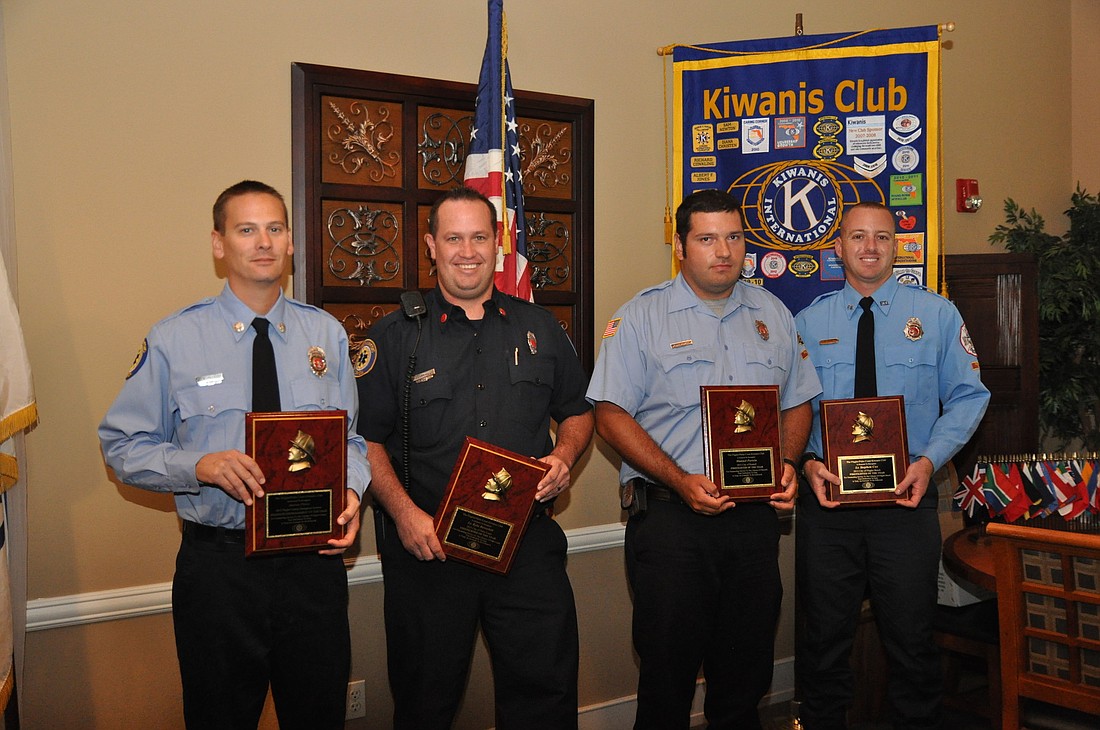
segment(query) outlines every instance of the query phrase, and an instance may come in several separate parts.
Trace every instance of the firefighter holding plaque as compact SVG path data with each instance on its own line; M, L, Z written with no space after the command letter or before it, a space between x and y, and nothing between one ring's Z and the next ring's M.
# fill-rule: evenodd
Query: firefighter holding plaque
M635 730L658 730L687 727L700 665L707 681L705 712L710 728L760 728L757 706L771 684L775 634L782 594L779 566L779 511L791 511L796 490L794 463L803 450L811 420L809 401L821 387L798 337L791 314L773 294L740 279L746 250L741 205L725 191L703 190L690 194L677 209L675 254L682 270L674 279L643 290L619 309L607 326L588 397L595 404L598 432L623 458L619 477L629 518L625 539L627 570L634 596L633 637L640 664ZM700 392L701 386L733 386L732 390Z
M243 181L223 191L213 207L212 253L228 278L222 291L163 319L150 330L117 397L98 429L105 459L122 483L172 495L183 528L172 592L173 622L183 690L184 719L188 728L256 727L270 687L281 728L343 728L351 656L347 575L341 555L358 535L360 498L370 481L364 441L354 431L357 397L345 330L330 314L282 294L293 250L285 203L276 190L258 181ZM296 498L278 487L288 477L317 484L322 503L299 510L287 529L294 551L246 558L252 532L246 529L248 511L276 496ZM268 446L251 453L246 425L256 415L279 417L299 414ZM298 434L298 424L318 419L329 425L305 426L314 435Z
M361 401L371 405L360 422L374 476L371 491L382 512L376 520L385 586L384 611L396 730L444 730L450 727L462 697L477 629L481 625L493 660L497 728L529 729L534 717L542 728L577 728L578 635L573 592L565 569L566 537L550 513L551 504L571 486L571 471L591 440L594 418L584 396L587 379L572 346L555 317L539 306L501 293L493 285L498 246L496 211L488 198L466 187L445 192L432 207L425 241L436 265L437 287L421 301L383 318L373 328L358 364ZM533 504L534 512L504 574L447 557L433 521L453 474L470 481L461 507L446 514L449 539L490 560L506 556L515 515L499 518L498 510ZM540 463L532 500L524 502L524 483L532 471L519 462L531 456ZM556 441L550 435L551 419L557 423Z
M889 695L897 727L939 728L942 724L940 659L932 635L941 544L933 475L971 438L983 415L991 395L981 381L977 356L963 320L954 304L926 288L899 284L893 266L897 253L894 212L879 203L859 203L844 212L835 249L844 269L845 287L819 297L795 318L825 390L813 403L814 421L807 452L800 461L807 481L800 490L796 540L796 573L799 614L806 621L795 652L801 703L800 718L807 730L842 727L853 690L847 649L851 648L864 595L869 594L890 666ZM849 482L822 461L823 439L854 460ZM890 506L858 506L859 493L885 492ZM895 468L898 408L904 410L900 431L908 457ZM840 504L850 496L857 504Z

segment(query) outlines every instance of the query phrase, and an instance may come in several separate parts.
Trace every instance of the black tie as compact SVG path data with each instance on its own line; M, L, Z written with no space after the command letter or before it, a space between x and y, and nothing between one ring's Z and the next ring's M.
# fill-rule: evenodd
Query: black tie
M854 397L859 398L877 396L877 385L875 361L874 327L874 318L871 309L873 298L869 296L860 299L860 306L863 310L858 323L856 347L855 376Z
M253 365L252 410L256 412L276 412L281 410L277 369L272 345L268 335L269 321L263 318L255 318L252 323L256 335L253 345Z

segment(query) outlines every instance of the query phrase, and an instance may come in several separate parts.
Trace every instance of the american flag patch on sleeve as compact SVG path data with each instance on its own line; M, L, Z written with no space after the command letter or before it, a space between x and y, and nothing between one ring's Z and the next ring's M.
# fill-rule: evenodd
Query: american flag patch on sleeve
M621 318L616 318L609 321L603 333L602 338L606 339L615 335L621 321Z

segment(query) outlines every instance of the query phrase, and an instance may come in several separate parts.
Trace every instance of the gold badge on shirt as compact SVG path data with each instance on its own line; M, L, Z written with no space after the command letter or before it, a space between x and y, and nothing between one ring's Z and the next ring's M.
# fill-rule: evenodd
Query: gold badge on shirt
M758 334L761 338L765 342L769 340L770 334L767 326L764 322L760 320L756 320L755 323L756 330Z
M915 317L909 317L905 327L905 337L912 341L917 341L921 339L924 333L923 326L919 318Z
M323 349L317 346L311 346L308 351L309 362L311 370L316 377L323 377L327 371L327 362L325 353Z

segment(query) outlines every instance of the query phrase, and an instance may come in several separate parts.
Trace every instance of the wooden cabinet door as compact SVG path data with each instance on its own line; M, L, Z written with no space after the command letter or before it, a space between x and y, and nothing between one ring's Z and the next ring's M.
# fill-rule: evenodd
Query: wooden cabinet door
M1034 453L1039 450L1038 388L1038 326L1037 261L1031 254L998 254L946 255L944 270L949 297L960 310L978 353L983 381L991 392L990 405L978 431L954 460L961 476L970 473L977 455Z

